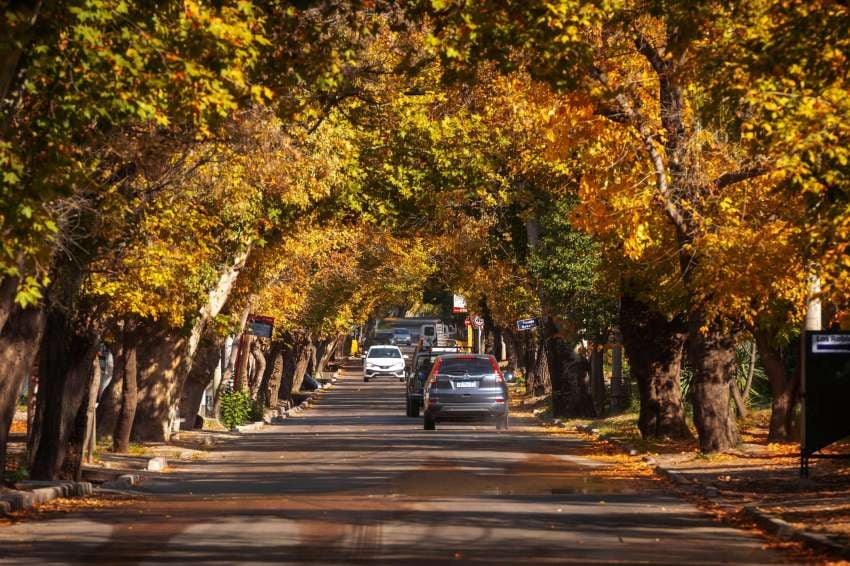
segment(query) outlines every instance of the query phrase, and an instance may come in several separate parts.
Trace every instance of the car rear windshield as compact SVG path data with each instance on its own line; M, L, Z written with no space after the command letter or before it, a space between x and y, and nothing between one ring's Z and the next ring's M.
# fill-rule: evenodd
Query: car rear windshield
M402 358L400 351L396 348L374 348L369 351L368 356L370 358Z
M410 333L409 329L403 328L398 328L394 330L395 335L396 334L402 334L406 335L410 334Z
M431 369L437 356L426 355L418 357L416 363L416 367L417 371L422 371L428 373Z
M464 374L477 375L494 373L493 365L488 357L459 357L457 358L444 358L439 369L439 373L444 374Z

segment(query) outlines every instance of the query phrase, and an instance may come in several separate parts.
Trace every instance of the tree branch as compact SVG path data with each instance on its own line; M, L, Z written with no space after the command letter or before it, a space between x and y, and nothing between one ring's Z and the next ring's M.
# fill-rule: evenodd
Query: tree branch
M619 110L598 108L597 112L607 111L617 118L612 121L623 123L629 123L634 126L649 156L653 166L656 182L656 187L661 198L665 211L678 231L684 236L691 232L689 224L683 213L673 200L667 178L667 168L664 160L655 142L655 136L644 117L633 106L624 93L619 93L614 96ZM592 66L590 70L590 76L604 86L608 87L607 75L604 70L596 66Z
M713 187L719 190L736 183L763 175L771 171L768 167L760 165L755 165L743 168L736 171L723 173L712 183Z
M660 51L648 41L642 33L634 28L635 38L635 46L638 52L646 58L655 71L658 75L665 73L669 70L669 63L665 61Z

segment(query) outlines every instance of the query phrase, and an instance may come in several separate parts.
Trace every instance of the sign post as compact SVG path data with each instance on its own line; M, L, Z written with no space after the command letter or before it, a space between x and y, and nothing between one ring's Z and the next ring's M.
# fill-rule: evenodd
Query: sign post
M802 477L808 477L810 458L850 458L848 454L815 454L828 445L850 435L850 420L846 405L850 395L850 332L805 331L801 391L803 400L802 407L802 423L800 453L800 469Z
M482 337L483 329L485 322L481 315L475 315L472 319L472 324L477 330L478 336L477 353L482 353Z

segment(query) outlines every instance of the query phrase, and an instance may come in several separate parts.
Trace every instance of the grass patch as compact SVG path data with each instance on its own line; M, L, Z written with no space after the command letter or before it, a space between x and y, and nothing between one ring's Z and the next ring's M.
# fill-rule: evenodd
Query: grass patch
M139 443L131 442L129 445L127 453L128 454L136 456L151 456L152 452L150 449Z
M17 457L11 456L6 460L6 469L2 475L2 479L7 483L12 484L29 479L29 474L24 455L18 455Z
M137 442L130 442L128 450L125 454L136 456L151 456L152 454L151 450L147 447ZM98 440L95 450L95 454L103 452L112 452L113 442L111 436Z
M697 445L696 440L696 432L692 429L695 439L685 440L659 439L644 439L641 435L638 425L639 412L635 409L620 414L594 419L571 419L566 422L568 427L578 427L595 429L601 438L608 439L627 444L639 452L654 453L676 453L696 450Z

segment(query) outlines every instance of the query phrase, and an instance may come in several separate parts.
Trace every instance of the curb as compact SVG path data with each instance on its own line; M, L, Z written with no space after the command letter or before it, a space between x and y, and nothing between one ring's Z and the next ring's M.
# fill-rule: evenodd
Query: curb
M98 489L125 490L133 487L139 484L140 480L140 476L137 474L123 474L114 479L103 483Z
M24 491L20 490L11 493L0 495L0 515L28 509L57 498L80 497L93 494L92 484L88 482L59 481L55 482L24 481L18 483L15 487L34 489Z
M232 428L232 432L237 432L242 433L256 431L262 429L265 424L263 421L259 421L255 422L242 425L238 425Z
M314 398L317 392L329 389L329 386L313 392L310 396L306 398L298 405L285 410L281 410L277 416L272 417L267 420L263 420L243 425L239 425L232 428L230 432L244 433L260 431L270 424L280 424L289 417L301 412L312 406Z
M692 481L681 473L659 465L654 466L653 471L656 475L669 480L676 484L684 486L689 486L694 485Z
M763 512L756 506L743 506L742 514L756 523L759 527L781 539L801 542L839 556L844 559L850 559L850 548L835 542L825 535L800 529L783 520Z

